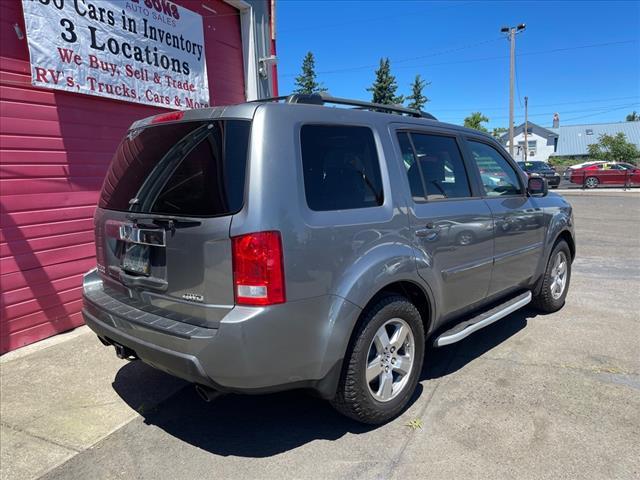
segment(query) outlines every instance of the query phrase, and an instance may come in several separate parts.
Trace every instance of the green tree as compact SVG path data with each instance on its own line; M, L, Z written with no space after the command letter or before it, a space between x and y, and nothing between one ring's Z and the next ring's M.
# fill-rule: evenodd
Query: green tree
M398 104L402 104L404 100L403 95L395 95L398 88L395 76L391 74L390 66L390 62L388 58L381 58L379 68L375 71L376 78L371 87L367 88L367 91L372 92L372 102L388 105Z
M296 77L295 82L296 88L293 92L301 94L312 94L326 91L327 90L321 83L317 82L317 75L315 71L315 59L313 53L309 51L305 56L302 63L302 73Z
M596 160L601 160L621 162L630 162L635 163L640 156L640 152L635 144L628 142L626 136L622 131L614 135L603 134L599 136L598 143L588 145L589 156Z
M468 128L472 128L484 132L488 132L487 128L482 123L489 122L489 118L488 118L480 112L473 112L472 114L464 119L464 126Z
M497 127L492 130L491 134L494 138L499 139L500 139L501 136L508 131L508 129L503 127Z
M418 110L422 110L423 106L430 100L423 93L424 87L432 83L422 79L420 75L418 74L411 85L411 89L412 91L411 95L407 96L407 100L409 101L408 107L414 109Z
M640 121L640 114L639 114L635 111L634 111L626 116L626 121L630 122L635 121Z

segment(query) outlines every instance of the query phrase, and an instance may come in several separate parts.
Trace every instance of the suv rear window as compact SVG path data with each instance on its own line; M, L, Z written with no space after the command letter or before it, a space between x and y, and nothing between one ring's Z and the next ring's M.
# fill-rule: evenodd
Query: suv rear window
M234 214L241 209L243 204L245 177L250 128L250 122L235 120L176 123L141 128L129 132L116 151L103 185L99 206L106 209L185 216L217 216Z
M301 145L305 192L307 203L310 209L317 211L324 211L373 207L382 205L384 198L378 155L372 131L368 127L350 126L305 125L301 129Z

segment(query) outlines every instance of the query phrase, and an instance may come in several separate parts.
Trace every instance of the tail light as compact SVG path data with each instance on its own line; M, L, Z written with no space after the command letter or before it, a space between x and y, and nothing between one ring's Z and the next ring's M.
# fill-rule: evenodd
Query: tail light
M248 234L232 238L232 247L234 282L234 287L236 302L242 305L258 305L263 306L286 302L285 293L283 259L282 245L280 233L276 231L267 231Z

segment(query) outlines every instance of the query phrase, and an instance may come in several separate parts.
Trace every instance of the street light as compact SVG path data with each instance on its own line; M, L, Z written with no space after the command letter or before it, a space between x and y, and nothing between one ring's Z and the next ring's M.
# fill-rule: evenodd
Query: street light
M514 93L515 61L515 36L519 33L523 32L526 28L526 24L522 23L516 26L505 26L501 27L500 32L506 34L506 35L510 42L510 83L509 106L509 152L513 157L514 147L514 99L513 101Z

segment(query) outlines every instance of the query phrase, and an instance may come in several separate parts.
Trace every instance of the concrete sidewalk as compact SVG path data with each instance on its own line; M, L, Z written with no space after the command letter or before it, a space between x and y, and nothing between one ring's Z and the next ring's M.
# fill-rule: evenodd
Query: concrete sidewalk
M121 369L127 362L116 357L112 348L105 348L86 326L68 333L9 353L0 357L0 479L17 480L37 478L103 439L180 389L184 383L137 361L126 369ZM111 384L117 379L128 391L127 396L128 403L123 401ZM127 376L144 380L143 384L125 380L116 374L121 370Z

